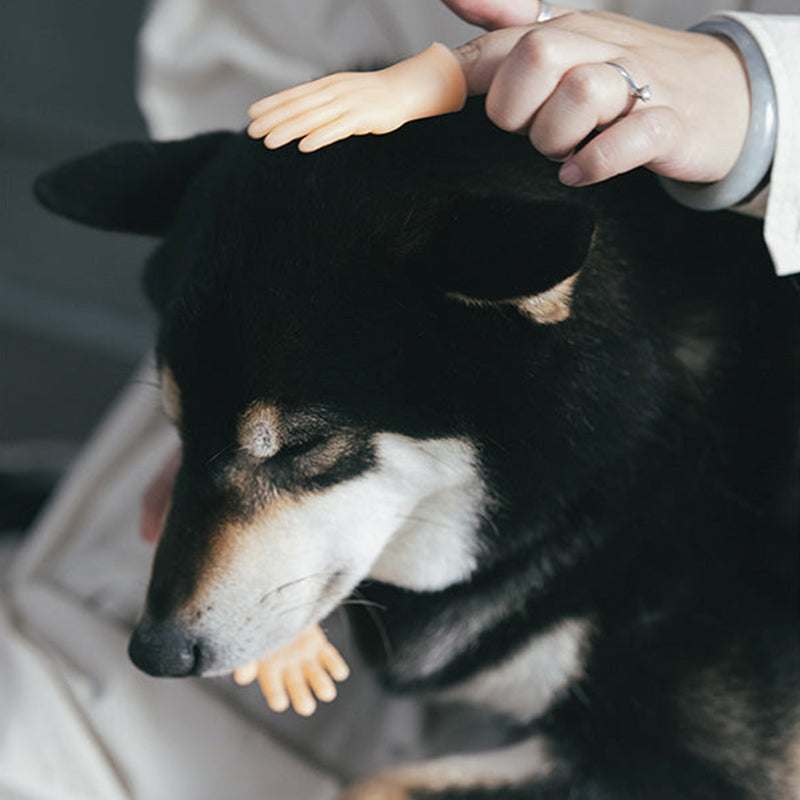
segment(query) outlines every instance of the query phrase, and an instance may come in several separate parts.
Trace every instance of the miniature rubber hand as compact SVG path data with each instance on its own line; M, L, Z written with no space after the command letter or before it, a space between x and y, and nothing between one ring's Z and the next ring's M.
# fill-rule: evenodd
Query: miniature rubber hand
M371 72L351 72L339 73L277 93L253 104L247 113L253 120L247 131L252 138L263 138L266 146L272 150L300 138L299 149L304 152L311 152L352 135L388 133L402 126L404 122L461 110L466 98L466 83L458 62L447 47L437 43L421 53L382 70Z
M244 664L235 670L234 679L238 685L247 685L258 679L260 687L269 707L275 712L282 712L288 709L290 704L300 716L311 716L316 709L316 698L323 702L331 702L337 695L336 682L341 682L349 676L349 668L335 647L329 642L320 628L315 625L302 633L297 639L271 656Z

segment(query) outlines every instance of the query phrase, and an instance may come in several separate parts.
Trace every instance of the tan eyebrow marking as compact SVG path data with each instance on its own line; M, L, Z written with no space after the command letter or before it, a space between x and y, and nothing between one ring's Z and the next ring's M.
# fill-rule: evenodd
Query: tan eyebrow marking
M170 367L163 367L160 372L160 391L162 407L166 415L175 425L179 425L181 420L181 393Z
M280 413L274 405L259 401L254 401L242 415L239 421L237 435L238 441L241 447L258 458L268 458L276 454L281 447L280 428L281 418Z
M565 320L570 316L572 296L578 273L578 271L564 280L542 293L522 298L516 298L508 302L523 314L540 324L554 324Z
M499 300L488 300L471 297L458 292L448 292L446 296L456 301L469 306L495 308L506 306L513 307L525 316L540 324L554 324L565 320L570 316L572 296L575 284L579 271L542 293L532 295Z

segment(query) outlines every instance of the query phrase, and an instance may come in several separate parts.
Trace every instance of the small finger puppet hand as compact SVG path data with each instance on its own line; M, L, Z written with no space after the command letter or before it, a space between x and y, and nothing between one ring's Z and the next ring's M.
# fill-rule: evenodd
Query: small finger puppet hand
M300 138L298 147L303 152L311 152L350 136L371 133L381 134L391 132L411 120L440 115L460 110L466 99L466 83L460 63L449 49L437 42L425 51L380 71L338 73L269 96L252 105L247 113L253 120L247 131L252 138L263 138L266 146L272 150Z
M311 716L316 710L316 698L323 702L331 702L337 695L336 683L345 680L349 675L349 668L337 650L327 639L318 625L305 631L294 641L269 657L245 664L234 670L234 679L238 685L247 685L257 678L262 692L269 706L273 711L282 712L288 709L290 704L300 716Z

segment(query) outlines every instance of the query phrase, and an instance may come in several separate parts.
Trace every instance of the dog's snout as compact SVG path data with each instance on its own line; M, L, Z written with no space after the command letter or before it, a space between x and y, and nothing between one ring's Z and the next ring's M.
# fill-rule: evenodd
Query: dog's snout
M153 676L166 677L184 677L196 673L199 668L202 656L202 642L180 625L173 622L156 622L146 614L136 626L131 637L128 650L131 660L139 669Z

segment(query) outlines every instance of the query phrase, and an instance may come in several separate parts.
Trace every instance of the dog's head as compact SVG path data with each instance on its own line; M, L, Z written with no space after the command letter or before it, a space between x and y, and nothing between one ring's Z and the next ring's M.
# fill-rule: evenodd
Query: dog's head
M628 434L615 430L615 421L628 414L627 432L648 414L643 399L660 375L646 337L627 337L624 295L595 211L568 198L553 182L554 167L533 157L526 144L473 121L471 129L436 120L381 139L352 140L305 157L288 148L272 153L242 135L212 134L181 142L119 145L52 171L38 182L39 199L58 212L95 226L164 237L148 264L144 283L162 319L157 349L163 408L181 434L184 456L155 560L144 615L132 639L131 656L147 672L164 675L220 674L287 643L308 625L323 618L366 577L418 591L436 591L468 579L492 553L515 546L498 535L497 519L514 506L515 493L532 499L564 495L565 473L576 483L588 460L624 448Z

